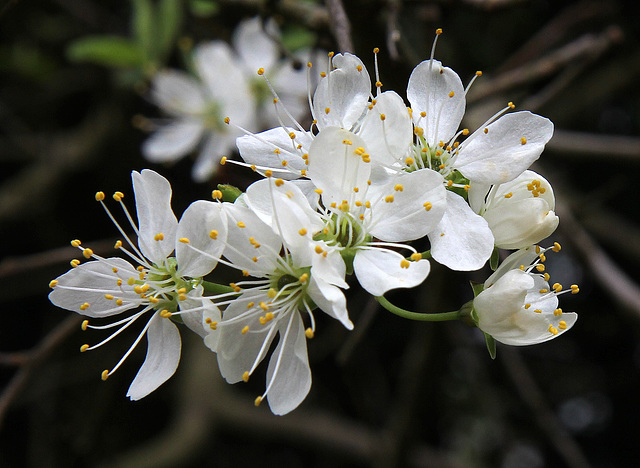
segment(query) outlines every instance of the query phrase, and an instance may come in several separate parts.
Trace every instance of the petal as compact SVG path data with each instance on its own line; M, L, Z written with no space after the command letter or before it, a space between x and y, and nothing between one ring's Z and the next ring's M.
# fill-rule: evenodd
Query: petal
M175 70L159 71L154 77L151 84L152 88L152 97L155 103L166 112L173 115L198 114L204 111L206 107L207 100L200 83L189 75L181 71Z
M311 373L308 360L304 325L299 313L291 313L286 326L279 326L280 340L271 357L267 372L268 391L267 396L271 411L277 415L283 415L295 409L305 398L311 388Z
M371 85L369 75L361 60L354 55L346 53L335 55L332 60L333 70L319 82L313 100L313 111L314 117L318 122L317 126L321 129L330 126L335 126L350 129L366 110L369 100Z
M360 148L366 149L365 142L358 136L350 132L337 127L329 127L322 130L315 138L309 150L309 158L308 175L316 186L322 190L322 201L328 207L333 203L341 204L343 200L363 199L366 192L367 183L371 173L371 163L366 163L358 153ZM356 187L359 191L356 198L353 191Z
M536 246L530 246L530 247L516 251L511 254L505 259L502 262L493 274L485 281L484 288L486 289L497 282L499 278L500 278L508 272L515 269L523 268L533 263L540 253L537 251Z
M402 98L396 92L388 91L382 93L376 97L376 104L367 114L362 123L358 135L366 141L373 162L388 165L394 164L398 161L403 161L413 142L413 127L410 115Z
M416 125L424 129L424 136L430 147L437 145L440 141L447 142L453 137L459 126L465 111L465 97L464 88L459 77L452 69L445 67L437 60L426 60L415 67L409 79L407 91L407 96L411 105L413 118Z
M180 311L185 313L180 314L180 317L186 326L203 338L207 337L213 330L203 321L208 318L212 321L220 322L221 314L219 308L210 300L202 298L204 288L200 285L187 293L187 297L179 302ZM203 310L193 310L203 308Z
M49 299L54 305L86 316L99 318L115 315L138 306L140 302L139 297L127 283L129 277L138 277L139 272L129 263L121 258L113 257L81 264L55 279L57 284L49 295ZM116 297L123 298L123 306L117 306L114 301L105 298L105 294L110 294ZM117 285L117 279L122 279L122 286ZM85 304L90 304L87 308Z
M420 260L416 262L410 261L406 268L405 258L400 254L394 251L374 248L358 251L354 260L354 271L360 284L366 291L375 296L381 296L389 290L397 288L412 288L422 283L428 275L430 270L430 263L426 260Z
M202 148L192 169L192 177L197 182L205 182L216 174L220 166L221 157L228 155L235 147L235 140L238 132L234 129L230 129L226 132L210 132Z
M267 21L266 28L269 33L268 35L263 28L262 22L259 16L240 22L234 30L232 41L234 47L247 71L253 74L261 67L268 69L275 64L278 58L279 52L277 44L273 41L272 37L278 37L278 32L275 22L271 19Z
M310 282L307 288L307 293L313 302L324 312L330 316L338 320L349 330L353 329L353 324L349 318L346 303L346 299L341 289L328 283L318 275L312 275Z
M446 210L441 220L433 231L428 234L431 245L431 253L434 260L454 270L463 271L469 271L476 270L482 267L490 257L494 248L494 237L485 219L473 212L464 199L451 191L447 191L447 201Z
M490 334L495 337L512 325L508 324L506 326L503 322L518 313L525 303L525 299L528 290L534 286L533 278L527 273L517 269L508 272L497 281L491 287L484 290L474 299L473 305L478 315L479 322L478 326L485 332Z
M139 173L133 170L132 178L135 195L136 206L139 228L139 237L138 241L140 249L145 256L156 264L161 265L174 250L175 238L178 222L171 208L171 200L172 192L170 184L166 179L154 171L146 169ZM156 237L158 234L162 234L162 238Z
M379 189L380 200L372 206L369 233L375 237L388 242L400 242L417 239L425 236L437 226L445 212L447 204L447 191L444 186L442 175L427 168L410 173L404 173L391 179L388 183ZM386 202L388 195L392 197L393 202Z
M176 256L178 263L178 275L197 278L205 276L215 268L226 244L227 236L227 220L221 203L199 200L191 204L185 211L182 216L177 228ZM187 239L188 243L183 242L179 239Z
M323 282L345 289L350 288L345 280L346 266L340 252L329 247L324 242L318 241L313 244L318 245L328 254L314 254L312 260L312 268L311 273L312 277L321 278Z
M258 134L239 137L236 142L240 155L247 164L254 165L262 169L272 169L274 177L279 177L285 179L294 179L301 176L301 171L307 169L306 161L301 157L308 152L313 138L309 132L301 132L288 127L277 127ZM293 131L294 140L290 135Z
M553 135L553 125L551 121L541 116L525 111L506 114L486 127L478 130L460 145L454 165L464 176L473 181L488 184L504 183L514 179L527 169L541 155L545 145Z
M147 336L148 345L146 358L144 362L128 390L127 396L133 401L141 399L156 389L173 375L179 363L181 351L181 341L178 329L169 319L162 318L158 313L151 318Z
M143 143L141 149L143 155L147 160L158 163L177 160L193 151L201 139L204 129L201 121L196 119L186 118L181 119L160 127L148 138Z

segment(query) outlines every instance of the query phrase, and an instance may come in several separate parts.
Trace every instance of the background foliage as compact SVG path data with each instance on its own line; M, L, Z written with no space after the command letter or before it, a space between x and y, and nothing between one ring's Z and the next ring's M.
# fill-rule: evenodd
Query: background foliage
M638 428L640 290L635 267L640 259L640 229L637 220L640 112L638 82L640 73L639 4L622 1L485 0L296 2L291 0L45 1L3 0L0 11L0 236L4 246L0 263L0 467L41 466L235 466L348 467L382 466L487 467L626 467L636 454ZM276 18L283 31L283 53L306 44L337 51L352 49L373 71L373 47L380 47L381 82L402 94L412 68L428 56L436 27L444 28L436 56L468 81L478 69L485 73L470 91L466 127L474 128L508 101L552 119L557 131L536 167L556 188L560 228L553 238L565 247L548 259L547 266L556 282L581 284L579 296L562 296L562 308L580 313L578 324L560 340L520 350L499 345L495 362L487 355L481 333L460 323L411 323L380 310L363 292L349 295L349 309L357 329L350 334L331 320L321 321L309 349L314 381L309 398L293 414L280 418L252 405L264 382L258 374L248 384L229 386L217 375L216 358L193 337L185 334L182 363L175 376L158 391L136 404L123 397L145 349L138 349L126 365L104 384L98 374L118 359L137 331L96 352L80 355L78 348L90 338L80 332L79 319L47 302L48 281L64 272L77 252L67 243L78 236L103 255L110 251L116 232L93 199L95 190L124 191L131 206L130 171L153 167L173 182L175 212L179 213L197 198L207 198L218 180L244 187L252 180L249 171L227 165L210 184L192 184L188 159L169 167L154 167L139 156L144 135L135 116L158 116L146 95L149 76L164 66L182 67L188 45L207 39L228 39L239 20L257 15ZM436 312L455 309L472 297L468 279L484 280L486 270L467 276L436 267L421 289L395 292L390 298L407 309Z

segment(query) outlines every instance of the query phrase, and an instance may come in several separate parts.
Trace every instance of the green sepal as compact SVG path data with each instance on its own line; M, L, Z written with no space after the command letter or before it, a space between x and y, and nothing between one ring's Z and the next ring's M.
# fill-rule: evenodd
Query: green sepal
M210 293L215 295L219 294L223 294L227 293L234 292L234 289L229 286L210 282L206 281L203 281L202 284L205 292Z
M496 270L499 264L500 256L498 247L494 247L494 249L491 255L489 263L490 265L491 270L494 271Z
M477 297L484 289L484 283L477 283L479 282L470 281L470 284L472 288L474 295L474 297Z
M227 184L218 184L217 188L221 191L223 196L222 199L224 202L228 202L233 203L243 192L238 188L234 186Z
M496 357L496 342L494 338L490 335L486 333L483 332L484 334L486 344L488 352L489 352L491 359L495 359Z
M473 299L462 305L462 306L459 310L459 319L467 325L473 327L477 327L477 315L473 307Z

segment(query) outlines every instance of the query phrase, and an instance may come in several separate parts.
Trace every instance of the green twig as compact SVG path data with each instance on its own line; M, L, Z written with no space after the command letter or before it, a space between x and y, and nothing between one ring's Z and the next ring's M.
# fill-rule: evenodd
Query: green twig
M384 308L396 315L410 320L423 321L443 321L458 320L460 317L460 311L457 310L449 312L432 314L412 312L398 307L389 302L384 296L377 296L376 299Z

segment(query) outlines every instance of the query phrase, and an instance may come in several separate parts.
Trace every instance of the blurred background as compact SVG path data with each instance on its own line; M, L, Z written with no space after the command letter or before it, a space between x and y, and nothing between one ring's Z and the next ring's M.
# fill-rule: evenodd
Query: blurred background
M640 419L639 275L640 229L638 218L640 155L640 4L633 1L467 0L408 1L152 0L1 0L0 5L0 235L0 467L164 466L365 467L635 467ZM544 245L561 242L562 252L548 256L547 268L556 282L580 284L581 294L561 297L561 308L580 313L576 326L557 341L520 349L498 346L497 358L491 361L480 332L461 323L414 323L389 314L356 287L347 296L354 332L319 314L316 337L308 345L314 385L303 405L285 417L273 416L266 405L255 408L252 400L264 390L264 367L247 384L227 385L219 376L215 357L194 334L183 333L182 363L173 378L142 401L130 402L124 395L146 353L142 344L115 375L103 383L99 374L118 360L140 331L128 331L100 350L79 354L80 345L99 341L98 332L80 332L81 318L48 303L48 282L66 271L77 252L68 242L78 237L100 254L108 255L118 233L93 198L97 190L125 192L129 208L133 209L130 171L152 168L172 181L177 216L195 199L206 199L220 181L244 188L254 179L250 170L226 164L209 182L191 181L192 157L165 165L151 164L140 156L146 119L163 116L149 99L149 80L159 68L184 68L184 56L192 45L210 39L230 40L239 21L257 16L274 19L281 30L280 49L284 57L301 48L355 52L373 73L373 48L378 46L381 82L404 96L410 70L429 55L436 28L444 28L435 56L468 82L477 70L485 72L468 93L468 111L464 126L474 129L509 101L553 120L557 131L534 169L546 177L556 190L560 228ZM435 264L424 286L387 295L391 301L414 311L431 312L454 310L473 297L468 280L485 281L489 270L469 274L452 272ZM146 34L160 23L164 34L157 44ZM227 282L222 268L216 280Z

